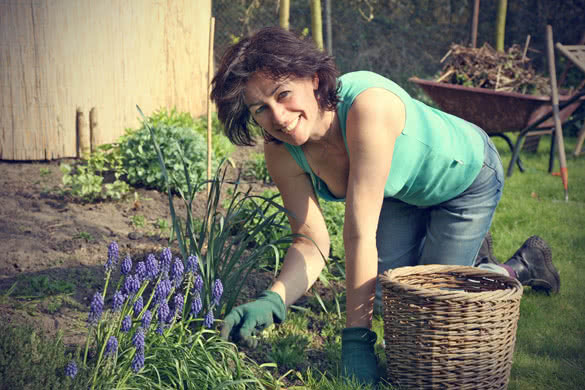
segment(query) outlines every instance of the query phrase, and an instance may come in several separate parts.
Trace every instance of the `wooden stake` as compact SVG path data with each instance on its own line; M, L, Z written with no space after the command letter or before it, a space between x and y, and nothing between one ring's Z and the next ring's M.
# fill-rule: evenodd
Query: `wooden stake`
M556 145L558 150L560 166L560 173L565 193L565 201L568 201L568 171L567 169L563 135L559 109L559 99L557 86L555 62L554 61L554 53L553 34L551 25L547 25L546 29L547 49L547 53L549 70L549 74L552 92L552 104L555 129L555 135L554 137L557 143Z
M531 38L531 35L527 35L527 36L523 52L522 58L523 62L526 58L527 53L529 46Z
M207 103L207 155L208 159L207 164L207 176L208 182L207 186L208 196L211 189L211 183L208 181L211 180L211 166L212 144L212 122L211 97L210 99L211 91L211 83L213 72L213 54L214 36L214 32L215 18L211 17L210 21L209 40L208 63L208 80Z
M478 21L478 17L480 4L480 0L475 0L474 3L471 34L471 46L472 48L476 48L477 44L477 39Z
M97 136L98 130L97 109L94 107L92 107L89 114L89 124L90 140L90 144L91 152L94 152L97 147Z
M76 122L77 144L77 158L81 158L85 159L89 153L91 149L90 144L90 138L89 129L82 110L81 108L77 108L76 113Z

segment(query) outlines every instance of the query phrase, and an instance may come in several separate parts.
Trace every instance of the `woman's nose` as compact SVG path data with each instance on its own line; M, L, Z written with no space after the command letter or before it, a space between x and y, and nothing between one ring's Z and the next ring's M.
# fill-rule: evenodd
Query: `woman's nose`
M286 118L284 106L280 105L277 105L272 109L273 121L276 127L281 127L285 125Z

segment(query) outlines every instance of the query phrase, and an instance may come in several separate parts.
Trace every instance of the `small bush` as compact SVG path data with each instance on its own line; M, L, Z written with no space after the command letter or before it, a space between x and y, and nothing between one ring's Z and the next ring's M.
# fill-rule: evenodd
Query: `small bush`
M180 190L187 194L188 190L186 171L192 183L196 183L206 178L207 164L206 117L195 119L188 113L179 113L174 109L170 111L163 109L152 114L148 119L164 157L171 184L171 188L175 191ZM156 189L163 192L167 190L166 183L158 159L157 153L151 139L151 134L144 124L139 130L127 129L126 134L120 138L119 147L123 164L127 172L127 181L133 185ZM221 133L219 122L214 118L214 128L212 132L212 171L217 168L219 160L229 155L234 148Z
M60 336L50 339L28 326L23 326L2 322L0 326L0 389L4 390L23 389L83 389L87 387L87 374L81 373L73 379L65 376L65 367L71 359L71 354L67 352Z
M191 178L198 181L205 177L207 169L207 152L205 139L191 128L176 127L162 124L153 128L155 136L165 156L166 167L171 179L171 185L174 190L180 189L188 192L183 162ZM124 166L127 170L127 181L134 186L141 186L166 192L166 183L159 165L157 153L151 141L151 136L147 128L143 127L135 131L130 131L121 139L120 146Z
M109 144L98 146L95 151L88 155L86 160L74 165L64 164L60 164L60 169L63 174L62 181L62 191L76 198L86 202L92 202L102 200L119 200L129 192L129 185L122 179L126 172L122 164L121 157L118 149L115 145ZM114 178L111 182L104 182L104 177L110 175Z

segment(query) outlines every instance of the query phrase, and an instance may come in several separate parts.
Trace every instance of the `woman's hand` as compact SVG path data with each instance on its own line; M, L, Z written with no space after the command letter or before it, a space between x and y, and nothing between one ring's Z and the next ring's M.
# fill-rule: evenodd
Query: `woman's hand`
M280 323L284 321L286 316L286 307L281 297L277 293L267 290L262 293L255 301L234 308L224 319L221 331L221 337L227 340L231 338L235 342L241 342L251 348L255 348L258 342L254 335L266 328L274 323Z

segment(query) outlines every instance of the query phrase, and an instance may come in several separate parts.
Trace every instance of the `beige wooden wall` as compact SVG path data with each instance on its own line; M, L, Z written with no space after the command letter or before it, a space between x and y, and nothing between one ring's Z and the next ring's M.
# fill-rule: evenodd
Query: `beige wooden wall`
M98 144L109 143L117 139L127 127L139 127L137 103L147 115L156 109L164 107L188 111L197 116L206 113L209 24L211 12L211 0L0 0L0 160L47 160L65 157L75 157L77 153L76 120L76 109L80 107L87 123L90 109L95 107L97 114L97 124L94 142Z

